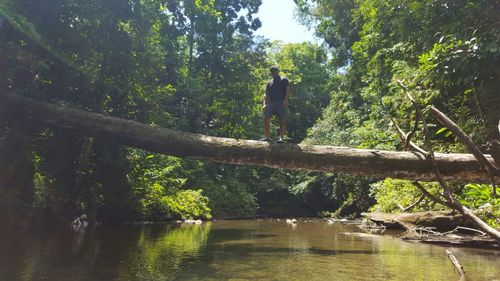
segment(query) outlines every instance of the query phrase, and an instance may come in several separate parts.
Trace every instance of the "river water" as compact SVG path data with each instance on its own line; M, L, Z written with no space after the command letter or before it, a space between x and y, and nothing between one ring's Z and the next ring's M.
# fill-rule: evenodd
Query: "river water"
M35 230L19 229L3 229L0 233L0 280L54 280L209 280L416 280L460 280L446 254L447 247L443 247L405 242L389 235L377 236L356 235L362 231L355 225L343 224L327 224L323 222L299 222L295 227L280 220L212 221L201 225L152 225L100 226L93 230L79 231L68 229ZM463 265L470 280L500 280L500 251L459 248L451 249Z

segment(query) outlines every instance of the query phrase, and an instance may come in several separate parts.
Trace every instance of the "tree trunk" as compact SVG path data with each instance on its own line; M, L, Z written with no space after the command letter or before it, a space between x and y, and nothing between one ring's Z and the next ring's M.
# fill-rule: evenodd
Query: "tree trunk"
M436 177L430 163L416 154L409 152L386 151L369 149L357 149L344 147L288 144L270 144L266 142L214 137L151 126L133 121L92 113L62 105L54 105L37 101L8 93L0 93L0 99L2 104L20 111L28 118L40 121L50 126L57 126L67 128L85 136L104 139L108 141L136 147L156 152L187 158L209 160L218 162L245 165L255 165L294 170L308 170L345 173L354 175L397 178L424 181L435 181ZM472 154L442 154L436 153L435 157L445 180L456 182L467 182L490 183L490 178L486 171L482 170ZM493 163L492 157L486 154L486 159Z
M32 217L34 194L34 182L33 178L34 170L33 156L31 148L33 144L32 139L37 133L28 120L19 117L13 109L11 117L6 120L0 113L0 221L3 223L14 223L24 225L29 222L26 220Z
M448 231L457 227L458 226L468 226L472 227L473 225L466 216L452 211L429 211L425 212L392 214L378 212L362 213L362 215L371 221L386 226L391 229L407 229L408 226L415 228L416 227L433 227L440 231Z

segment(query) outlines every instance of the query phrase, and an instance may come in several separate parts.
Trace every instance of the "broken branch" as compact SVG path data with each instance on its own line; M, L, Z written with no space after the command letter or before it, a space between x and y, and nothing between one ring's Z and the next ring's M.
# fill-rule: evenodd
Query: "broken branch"
M496 194L496 188L494 180L494 177L500 175L500 169L493 164L488 161L483 154L473 142L471 138L464 132L450 119L443 113L434 107L430 105L429 111L439 122L450 130L467 148L470 153L476 158L480 165L486 169L490 175L493 188L493 194Z
M465 273L463 269L463 267L458 260L450 250L446 250L446 252L449 258L453 265L460 275L460 276L464 278L466 277Z

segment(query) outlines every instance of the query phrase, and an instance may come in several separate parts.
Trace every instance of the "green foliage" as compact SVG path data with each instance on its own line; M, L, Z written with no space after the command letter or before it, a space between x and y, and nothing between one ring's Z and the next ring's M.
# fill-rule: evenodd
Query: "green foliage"
M255 195L252 191L250 185L250 180L255 180L255 178L246 174L246 169L239 169L235 167L225 166L218 167L209 164L205 166L205 173L211 177L215 177L214 182L205 189L206 196L210 198L210 205L213 211L214 216L219 217L250 217L255 215L259 207L259 204Z
M467 184L465 187L464 198L461 202L473 208L479 208L484 207L488 204L499 207L500 203L500 198L492 195L492 186L484 184Z
M175 215L185 219L202 218L211 219L211 210L208 206L209 199L205 196L202 195L202 190L182 190L177 192L174 196L166 196L161 200Z
M201 189L194 190L195 187L187 185L189 175L183 170L188 168L189 164L183 160L175 157L156 154L152 154L136 149L130 149L129 160L133 167L128 176L132 186L135 198L140 201L135 205L136 210L144 219L158 221L169 220L175 218L203 218L210 219L211 215L207 197L203 196Z
M500 56L498 52L500 41L498 27L491 24L499 20L499 14L492 11L499 8L496 1L390 1L381 0L355 1L298 0L302 18L308 18L309 22L319 22L316 32L325 39L332 55L332 64L341 67L332 81L332 92L330 104L324 111L321 119L308 132L307 143L352 146L366 148L403 149L393 126L391 117L408 133L412 128L416 113L396 81L401 80L409 89L418 102L425 106L434 105L454 120L480 145L492 137L498 137L496 125L500 117L497 107L500 102L500 96L492 90L500 85L498 79L491 79L493 73L498 76L498 67ZM373 208L385 211L398 211L397 204L407 206L419 198L419 191L408 183L389 179L373 185L373 195L379 203ZM436 151L464 151L463 147L452 135L426 116L433 138L432 143ZM419 129L412 140L421 146L423 137ZM420 206L421 210L440 208L428 202ZM430 190L437 191L437 187L433 184ZM460 196L460 189L456 189L456 195Z
M316 32L320 37L325 39L326 43L331 47L331 53L333 57L333 62L334 66L338 67L346 65L352 60L351 53L351 46L359 37L358 32L361 26L359 22L352 13L358 6L360 1L348 0L337 1L321 0L297 0L296 2L303 18L308 14L312 18L308 22L313 22L318 21Z
M465 187L464 192L460 201L463 205L468 207L472 209L479 209L480 217L493 227L500 227L500 220L499 222L500 215L500 197L497 195L492 195L492 186L484 184L467 184Z
M499 73L500 47L498 1L488 0L472 1L296 0L303 22L317 23L316 34L324 39L324 46L310 43L286 44L257 39L252 35L262 24L255 16L262 0L181 1L61 0L50 1L41 6L30 0L0 2L0 91L11 91L48 102L55 102L154 125L217 136L255 139L262 135L262 98L270 64L277 64L292 83L288 134L295 142L351 146L363 148L402 149L391 122L392 116L406 132L411 129L414 111L395 80L402 80L422 105L435 105L459 124L480 145L489 137L494 137L500 116ZM209 217L211 211L217 216L247 216L262 213L284 214L291 212L313 214L323 211L338 211L340 215L364 211L374 202L367 190L373 179L326 174L289 173L282 171L211 164L148 153L74 135L63 129L40 130L35 126L2 119L0 123L0 167L21 179L16 185L9 178L0 183L11 188L0 189L2 206L14 213L23 208L65 221L84 214L96 220L166 220L175 217ZM407 184L388 180L374 186L372 195L379 198L381 208L394 211L396 203L409 204L418 193ZM464 149L449 132L430 122L435 150L458 151ZM418 131L415 140L418 144L422 134ZM10 132L15 126L22 130Z
M386 178L385 180L377 182L371 185L371 191L372 195L376 200L376 204L370 209L373 211L378 211L390 213L398 213L403 212L398 205L399 205L405 208L413 204L418 200L422 193L418 188L413 185L410 181ZM436 203L426 198L414 207L411 211L421 211L442 210L448 208L440 204ZM441 189L438 183L422 183L423 187L432 194L437 195Z
M283 44L279 42L273 42L268 54L269 65L279 65L281 74L290 80L292 93L289 102L289 111L287 123L287 135L296 142L302 141L306 135L307 129L314 125L314 124L321 115L322 109L328 104L330 93L330 71L327 62L327 56L325 50L316 44L310 43Z
M165 195L165 188L158 183L154 183L152 186L148 186L147 191L143 196L142 203L142 210L141 210L144 214L144 218L148 220L159 221L170 219L172 217L173 213L169 205L165 200L166 196Z
M137 186L136 192L141 191L144 186L153 186L156 184L166 187L174 192L184 186L187 180L184 176L183 168L184 162L182 159L175 157L156 154L151 154L142 150L134 149L130 149L128 157L132 168L128 175L131 181L133 186Z
M374 180L364 177L356 177L339 174L334 174L328 173L324 174L318 173L309 173L307 174L299 174L294 177L295 184L290 188L290 192L298 198L298 202L303 206L307 206L307 209L314 215L330 214L335 217L343 217L347 216L354 217L359 216L361 212L365 211L373 204L373 200L370 196L369 192L370 184Z
M364 147L386 143L385 149L396 144L396 137L372 131L391 131L389 116L401 121L401 126L408 130L410 126L405 125L412 117L407 113L411 107L394 80L402 80L409 88L418 90L419 103L434 104L455 120L477 140L482 136L494 133L498 113L491 107L491 103L499 104L498 95L493 94L490 89L499 82L492 81L484 70L490 69L490 63L499 60L497 47L500 39L495 33L496 27L487 28L487 22L499 16L489 13L496 4L491 1L466 1L464 6L452 2L444 4L433 1L402 1L390 2L381 0L369 1L318 1L301 1L305 12L320 21L317 31L323 33L329 46L335 49L340 41L352 37L347 48L350 59L344 73L335 86L339 88L333 93L331 106L325 110L322 120L311 131L310 136L318 135L318 141L323 141L324 137L337 136L332 141L341 141ZM472 16L483 13L489 17L481 19ZM348 126L354 126L357 130L351 130ZM331 32L324 32L326 26Z

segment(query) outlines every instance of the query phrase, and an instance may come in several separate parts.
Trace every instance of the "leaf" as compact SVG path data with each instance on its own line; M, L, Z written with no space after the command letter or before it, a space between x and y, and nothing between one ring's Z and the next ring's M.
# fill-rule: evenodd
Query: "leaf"
M448 129L445 127L444 127L440 129L434 134L438 135L442 133Z

